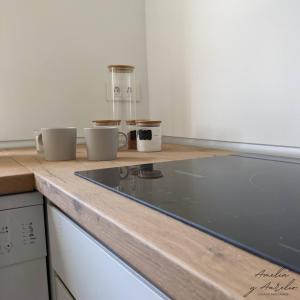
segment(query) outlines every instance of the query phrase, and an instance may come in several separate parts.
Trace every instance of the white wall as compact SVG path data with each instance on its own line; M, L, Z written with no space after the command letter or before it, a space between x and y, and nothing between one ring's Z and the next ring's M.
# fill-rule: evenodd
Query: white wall
M147 115L148 110L146 68L145 21L144 1L138 0L91 0L87 1L77 0L0 0L0 141L32 139L32 131L40 127L61 126L77 126L81 136L83 127L90 125L91 120L98 118L108 118L107 104L105 96L106 65L111 64L134 64L137 69L137 77L141 84L142 101L138 109L141 117Z
M165 135L204 139L291 146L300 146L300 1L294 0L146 0L146 18L150 112L151 118L163 120L163 130Z

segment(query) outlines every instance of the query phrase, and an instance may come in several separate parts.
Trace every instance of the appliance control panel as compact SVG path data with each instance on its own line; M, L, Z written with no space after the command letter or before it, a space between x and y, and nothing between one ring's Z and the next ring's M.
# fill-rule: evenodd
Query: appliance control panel
M0 211L0 268L36 258L46 256L46 247L44 223L43 205L36 205L35 206L31 206L5 210Z

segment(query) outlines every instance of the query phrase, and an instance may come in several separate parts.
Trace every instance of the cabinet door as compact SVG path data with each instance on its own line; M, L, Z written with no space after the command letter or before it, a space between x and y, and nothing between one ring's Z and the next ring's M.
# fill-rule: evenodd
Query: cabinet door
M56 296L56 300L74 300L74 299L69 292L65 287L58 277L55 277L55 286Z
M50 238L50 250L52 267L67 288L77 300L122 300L126 299L135 300L160 300L168 298L103 246L57 209L48 205L48 214Z

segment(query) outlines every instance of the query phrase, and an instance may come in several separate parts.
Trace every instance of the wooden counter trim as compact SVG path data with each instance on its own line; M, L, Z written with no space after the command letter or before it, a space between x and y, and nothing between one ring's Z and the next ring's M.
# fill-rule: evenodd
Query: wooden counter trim
M33 191L35 187L35 184L33 172L30 171L23 166L15 160L9 157L0 157L0 195L15 194L15 193L28 192Z
M89 233L119 256L123 260L136 270L166 294L173 299L187 299L187 294L189 299L213 299L218 300L229 299L233 299L225 289L204 277L199 277L199 274L191 272L191 270L179 264L166 254L160 252L160 249L154 248L147 244L147 239L142 239L127 231L124 227L96 211L87 206L74 196L66 193L57 186L49 184L48 180L40 176L36 176L37 188L41 193L51 200L51 202L64 212Z
M36 176L37 189L52 201L51 202L64 212L94 237L114 252L156 286L173 299L184 300L205 300L210 299L221 300L244 299L243 295L249 290L250 286L262 284L253 275L264 269L275 273L279 267L269 262L177 221L148 208L126 199L127 204L135 208L131 213L141 214L147 223L152 219L158 227L168 226L171 231L175 231L179 236L165 237L165 241L160 240L156 233L150 230L145 222L143 226L148 234L146 237L137 227L134 220L127 220L127 224L102 212L98 208L82 200L79 194L73 194L63 189L59 184L51 182L48 177ZM120 201L120 196L110 191L102 189L103 201L108 195L114 201ZM288 298L284 296L276 296L276 299L299 299L299 290L291 292ZM300 276L292 272L288 273L300 283ZM91 186L91 190L96 186L89 182L85 182L83 187ZM259 299L273 299L272 296L259 296ZM204 262L202 266L196 261L197 257ZM136 223L142 222L138 216ZM185 239L188 246L182 244ZM58 180L53 176L54 181ZM121 205L120 210L124 209ZM257 299L252 297L248 299Z
M20 193L29 192L34 191L35 187L34 175L32 174L26 174L22 175L18 175L2 177L0 179L0 195L6 195Z

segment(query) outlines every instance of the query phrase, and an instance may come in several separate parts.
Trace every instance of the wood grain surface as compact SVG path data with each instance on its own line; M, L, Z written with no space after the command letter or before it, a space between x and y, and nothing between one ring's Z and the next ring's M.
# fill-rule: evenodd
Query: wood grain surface
M32 172L27 169L11 157L0 156L0 195L4 195L17 193L33 191L35 187L34 176Z
M36 155L33 149L20 149L1 152L1 156L10 157L27 169L34 173L37 189L47 197L54 204L96 238L113 251L140 273L173 299L187 300L228 299L244 299L252 286L254 290L245 299L300 299L300 275L286 270L281 270L278 276L274 275L279 270L278 266L202 232L158 212L80 178L74 175L74 171L156 162L206 157L230 154L224 151L175 145L164 145L162 152L152 153L138 153L134 151L125 151L119 152L117 160L109 162L91 162L86 160L86 152L84 147L78 147L77 161L59 162L47 162ZM272 277L254 275L263 270ZM282 290L276 292L270 287L275 287L278 283ZM261 288L269 282L268 288ZM293 280L292 284L287 286Z

